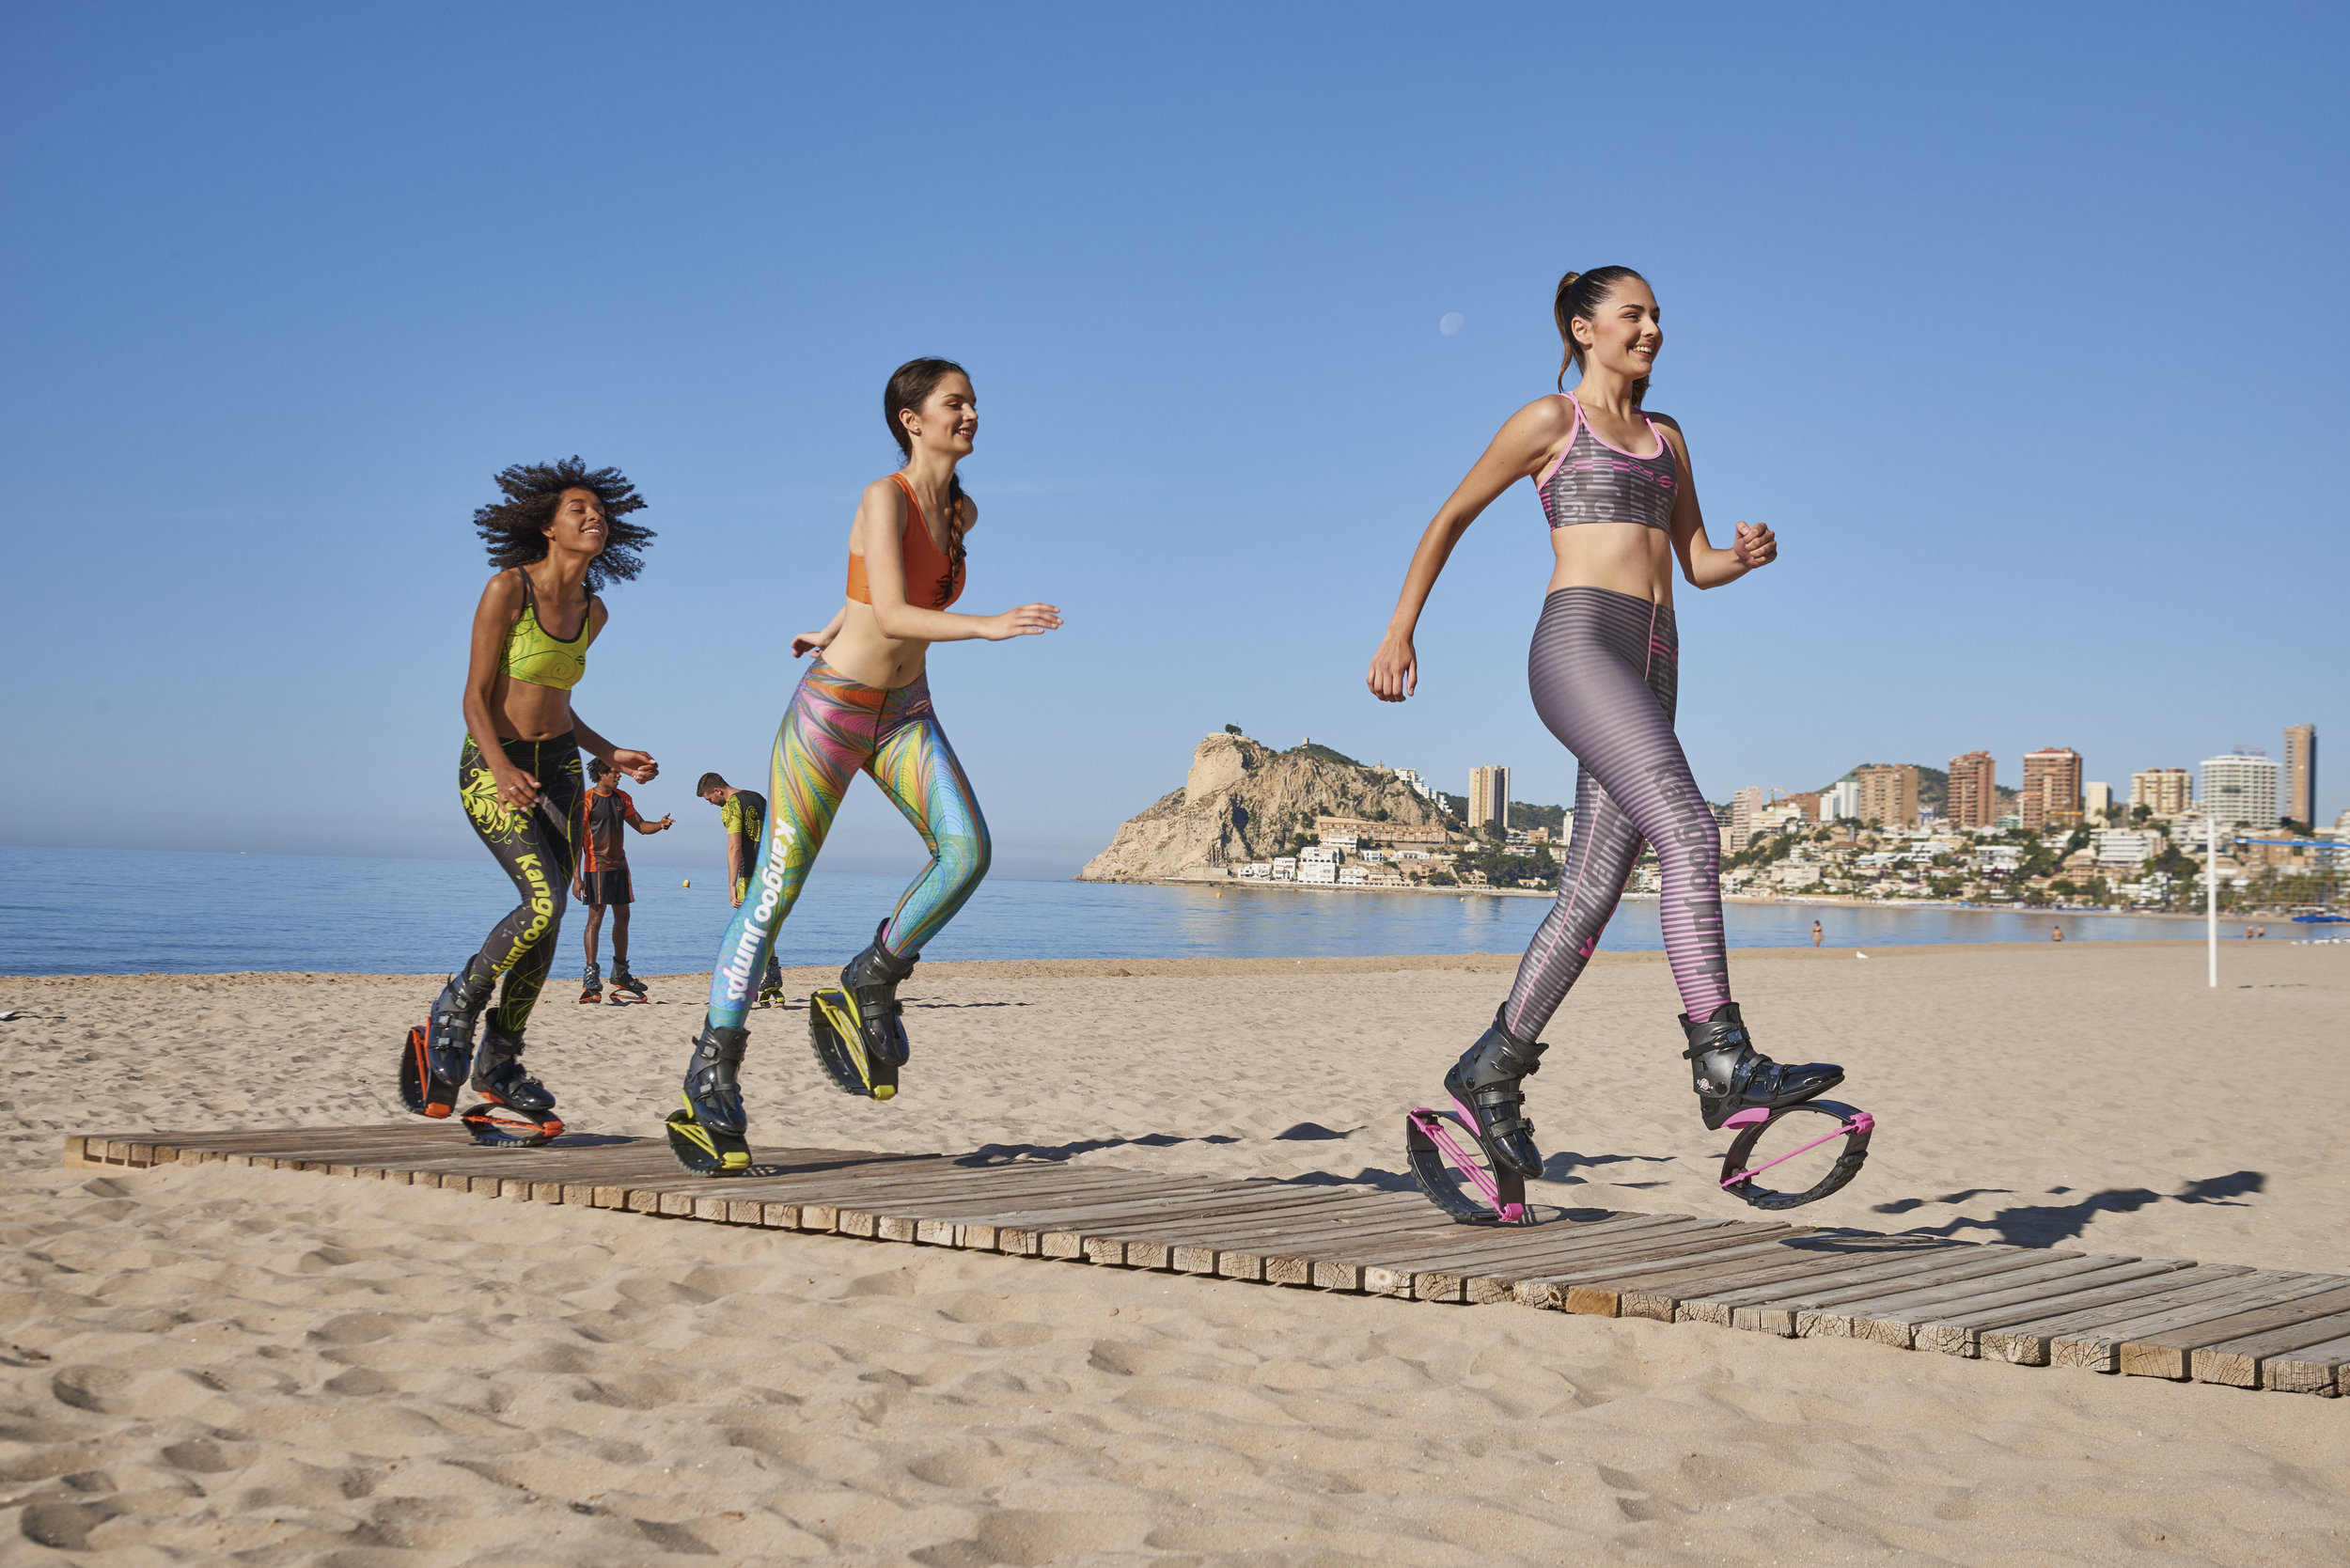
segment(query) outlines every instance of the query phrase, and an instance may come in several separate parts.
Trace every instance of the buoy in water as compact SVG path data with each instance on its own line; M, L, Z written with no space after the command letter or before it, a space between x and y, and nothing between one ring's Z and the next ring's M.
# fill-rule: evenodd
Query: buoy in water
M682 881L682 886L689 889L691 886L690 879Z

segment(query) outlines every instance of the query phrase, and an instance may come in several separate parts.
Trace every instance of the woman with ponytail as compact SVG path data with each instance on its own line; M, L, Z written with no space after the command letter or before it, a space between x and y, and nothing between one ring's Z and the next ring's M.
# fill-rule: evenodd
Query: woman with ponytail
M1489 1029L1459 1058L1445 1080L1497 1168L1534 1178L1543 1168L1521 1088L1546 1047L1537 1038L1580 974L1622 893L1644 841L1659 855L1662 931L1681 1003L1684 1049L1705 1126L1717 1130L1737 1111L1809 1101L1841 1081L1841 1067L1778 1064L1754 1049L1730 991L1718 885L1719 832L1673 732L1678 651L1671 569L1699 589L1725 586L1777 558L1771 529L1740 521L1728 549L1712 546L1698 504L1686 442L1673 420L1642 410L1662 336L1659 307L1645 279L1627 267L1606 267L1561 278L1554 314L1564 346L1558 395L1542 397L1512 416L1423 533L1367 682L1380 700L1402 701L1417 689L1416 622L1452 549L1480 513L1521 478L1533 480L1548 521L1553 560L1528 665L1536 713L1579 762L1573 833L1557 896Z
M725 938L712 980L707 1017L687 1068L683 1110L668 1118L672 1147L689 1169L713 1176L747 1170L746 1119L737 1080L756 984L854 773L867 772L922 835L932 857L867 948L843 968L840 986L810 998L811 1030L820 1063L848 1092L890 1099L908 1049L896 992L924 945L960 910L987 870L990 839L977 802L931 703L925 671L932 643L1035 635L1061 625L1056 606L1033 603L989 617L951 611L964 586L966 539L978 521L978 505L964 493L956 467L974 448L978 421L975 391L960 365L926 357L901 366L885 386L883 414L904 463L866 488L849 532L846 598L825 628L793 637L792 655L820 654L802 678L778 729L772 757L769 815L748 887Z

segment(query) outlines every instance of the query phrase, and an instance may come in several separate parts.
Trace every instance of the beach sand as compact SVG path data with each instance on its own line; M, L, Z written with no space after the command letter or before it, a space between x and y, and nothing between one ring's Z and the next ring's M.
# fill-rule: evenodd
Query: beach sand
M650 1218L219 1166L115 1173L56 1168L64 1132L392 1121L394 1048L438 980L241 976L0 980L8 1074L0 1160L0 1562L462 1563L849 1560L979 1563L2350 1562L2350 1402L1970 1361L1868 1344L1483 1307L1448 1307ZM1802 1216L1815 1223L2312 1270L2350 1271L2350 1168L2341 1159L2339 1046L2350 1000L2350 948L2230 945L2214 992L2195 944L2076 944L1739 954L1733 979L1761 1044L1784 1059L1837 1059L1882 1128L1859 1181ZM1402 1108L1424 1101L1506 989L1510 959L924 964L905 988L916 1053L896 1103L853 1101L819 1079L800 1011L756 1012L746 1090L766 1140L909 1150L998 1150L1191 1174L1396 1179ZM1563 1012L1529 1097L1551 1164L1543 1201L1747 1217L1711 1188L1721 1143L1697 1122L1660 960L1603 954ZM531 1058L581 1131L653 1133L672 1098L702 982L656 979L652 1008L541 1007Z

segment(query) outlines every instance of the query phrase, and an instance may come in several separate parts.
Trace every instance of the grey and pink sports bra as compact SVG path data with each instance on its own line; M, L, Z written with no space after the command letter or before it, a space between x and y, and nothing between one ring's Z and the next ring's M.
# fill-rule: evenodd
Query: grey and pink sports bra
M1653 422L1643 417L1655 443L1655 450L1645 458L1616 448L1598 437L1573 394L1562 394L1575 410L1573 434L1559 457L1535 480L1551 528L1587 524L1625 523L1668 530L1680 478L1677 459Z

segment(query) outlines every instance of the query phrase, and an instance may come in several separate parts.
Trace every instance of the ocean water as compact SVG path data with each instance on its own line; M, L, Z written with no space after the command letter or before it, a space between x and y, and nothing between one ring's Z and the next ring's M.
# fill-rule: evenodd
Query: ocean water
M431 973L453 969L513 902L512 886L487 857L452 861L0 847L0 974L282 971ZM1118 958L1503 952L1524 948L1549 901L1484 895L1290 891L1241 887L1119 886L992 878L925 951L932 959ZM1732 948L1803 946L1817 917L1833 948L2047 939L2052 924L2073 941L2199 936L2200 923L2123 917L1966 910L1730 903L1725 909ZM632 967L650 976L708 970L731 914L720 878L647 868L637 876L631 936ZM865 945L904 888L899 876L815 871L778 941L785 964L840 964ZM1601 947L1620 950L1661 948L1655 902L1630 899L1613 919ZM554 974L574 979L582 970L581 911L567 914ZM2223 935L2241 936L2243 922L2222 921Z

